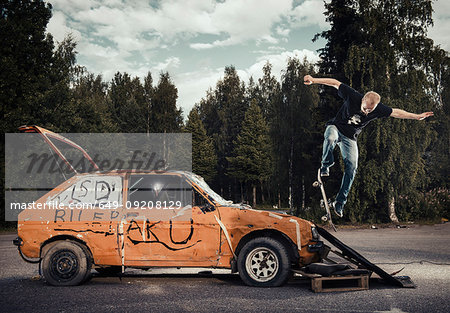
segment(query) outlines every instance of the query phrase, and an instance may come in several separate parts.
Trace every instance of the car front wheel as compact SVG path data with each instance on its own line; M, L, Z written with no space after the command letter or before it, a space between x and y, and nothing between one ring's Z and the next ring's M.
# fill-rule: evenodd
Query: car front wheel
M241 250L238 257L238 270L241 278L247 285L261 287L273 287L283 285L290 277L291 270L290 265L288 252L285 246L275 239L267 237L260 237L252 240L245 244Z
M60 241L53 245L44 256L42 262L42 267L45 280L50 284L56 286L70 286L77 285L88 279L92 265L91 261L86 252L79 244L69 241Z

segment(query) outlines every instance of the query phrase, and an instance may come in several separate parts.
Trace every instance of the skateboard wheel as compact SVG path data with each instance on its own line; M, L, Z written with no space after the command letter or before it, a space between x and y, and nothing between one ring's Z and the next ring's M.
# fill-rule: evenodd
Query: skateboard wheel
M326 216L322 216L321 220L322 218L322 222L323 220L324 222L328 221L328 217Z
M316 181L313 183L313 187L319 187L319 183L320 182Z

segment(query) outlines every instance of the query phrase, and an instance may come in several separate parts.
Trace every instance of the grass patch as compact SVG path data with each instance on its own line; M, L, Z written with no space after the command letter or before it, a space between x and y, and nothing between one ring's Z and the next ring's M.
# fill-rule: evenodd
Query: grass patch
M0 228L0 234L6 234L13 233L17 233L17 228L15 227L2 227L4 228Z

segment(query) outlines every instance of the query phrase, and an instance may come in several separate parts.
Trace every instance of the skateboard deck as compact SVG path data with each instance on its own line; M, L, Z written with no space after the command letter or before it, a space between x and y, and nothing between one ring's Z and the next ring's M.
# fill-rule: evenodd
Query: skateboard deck
M331 213L330 208L326 194L323 181L322 181L320 173L320 169L319 168L317 176L317 180L313 184L314 187L320 187L321 192L323 200L321 201L321 205L322 207L322 204L326 211L326 215L322 216L321 220L322 219L325 223L326 220L336 233L338 231L332 221Z

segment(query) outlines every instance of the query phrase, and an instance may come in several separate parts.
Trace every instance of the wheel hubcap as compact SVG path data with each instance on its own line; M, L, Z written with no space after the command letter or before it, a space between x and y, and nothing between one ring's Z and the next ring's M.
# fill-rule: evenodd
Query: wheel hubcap
M52 259L52 268L51 266L52 273L57 279L62 280L69 280L75 276L78 270L79 266L78 260L74 253L70 251L66 250L65 251L61 251L55 254Z
M268 281L274 278L277 273L279 268L279 264L278 259L275 253L271 250L267 248L257 248L249 253L246 259L246 269L251 278L257 281L262 282Z

